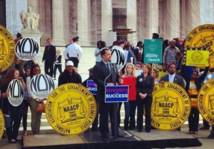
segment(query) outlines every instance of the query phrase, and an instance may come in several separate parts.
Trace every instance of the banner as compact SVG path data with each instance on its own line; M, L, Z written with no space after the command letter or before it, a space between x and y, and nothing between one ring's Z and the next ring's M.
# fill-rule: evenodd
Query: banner
M97 93L97 84L92 80L87 80L86 85L86 86L90 92L94 95L98 94Z
M199 50L190 50L186 51L186 66L190 66L203 67L209 66L209 51Z
M145 39L144 42L144 63L152 63L157 64L162 63L162 57L163 41L162 39Z
M105 103L111 103L124 102L128 102L128 86L126 85L116 85L112 86L105 86Z

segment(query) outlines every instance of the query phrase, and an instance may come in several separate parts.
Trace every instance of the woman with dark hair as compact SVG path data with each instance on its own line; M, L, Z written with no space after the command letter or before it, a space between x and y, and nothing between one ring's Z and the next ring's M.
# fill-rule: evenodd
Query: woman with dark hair
M8 74L1 80L0 87L1 92L0 96L3 104L2 108L5 119L5 126L8 139L8 142L11 143L16 143L19 129L22 116L23 103L20 105L16 107L11 105L8 100L8 94L9 96L8 90L7 90L10 83L13 79L16 79L21 81L21 84L24 91L25 85L25 84L23 80L20 76L20 74L19 70L12 68L14 69L9 70Z
M154 80L152 76L151 77L151 72L152 70L151 65L147 64L143 66L143 73L137 77L137 129L140 133L142 131L143 127L143 112L145 109L145 130L146 132L150 132L151 128L151 113L152 97L152 93L154 85Z
M106 47L106 43L105 42L100 40L101 41L97 41L97 48L95 49L95 53L94 54L96 59L96 63L101 61L102 60L101 56L100 52L101 54L102 48Z
M36 98L35 96L34 98L31 94L31 97L29 99L29 103L31 111L31 126L32 134L39 134L40 130L41 118L42 113L37 111L37 107L39 103ZM36 64L32 66L31 71L31 79L34 75L35 76L41 73L40 66L37 64ZM28 91L29 89L30 79L28 79L27 81Z
M189 96L191 100L191 111L188 119L189 127L189 132L190 134L194 134L197 133L198 129L199 117L199 112L197 106L197 100L198 92L199 92L197 87L198 83L197 81L199 74L197 70L195 68L192 73L190 81L188 82L188 86L186 88Z
M138 41L136 48L134 50L134 54L136 58L137 62L142 62L143 64L143 42L142 41Z

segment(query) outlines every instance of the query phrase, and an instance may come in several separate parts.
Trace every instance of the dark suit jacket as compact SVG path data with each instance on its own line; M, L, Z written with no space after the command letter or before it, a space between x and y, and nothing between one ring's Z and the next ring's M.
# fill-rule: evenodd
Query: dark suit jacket
M117 70L115 65L111 64L111 71L107 71L109 70L107 69L105 63L103 61L96 63L96 64L93 70L93 79L94 81L97 85L97 94L98 100L102 98L104 98L105 89L105 85L108 83L114 83L118 82L118 75Z
M148 75L145 79L142 73L141 76L140 74L137 78L137 85L136 83L137 87L137 96L139 99L139 93L147 93L147 98L150 97L151 99L154 85L154 80L152 76L150 75Z
M184 79L183 77L177 74L176 73L173 83L175 83L183 87L184 88L185 88L185 84ZM164 76L160 79L160 82L163 82L161 81L165 82L169 82L169 75L168 74Z
M47 45L46 47L45 45L45 48L42 60L48 62L52 63L55 62L56 58L56 50L55 46L51 45Z

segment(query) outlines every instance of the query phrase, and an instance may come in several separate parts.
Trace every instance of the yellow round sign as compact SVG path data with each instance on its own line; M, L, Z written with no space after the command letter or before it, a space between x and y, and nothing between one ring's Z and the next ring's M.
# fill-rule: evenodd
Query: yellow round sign
M12 36L7 29L1 26L0 27L0 73L7 69L13 62L15 57L15 53L14 49L15 47L15 43Z
M96 116L96 103L94 97L86 88L81 85L77 84L69 83L70 84L65 84L60 86L51 92L48 98L46 105L46 116L49 123L52 127L53 129L62 134L68 135L72 135L79 134L83 132L88 129L93 122Z
M2 138L4 131L4 117L2 111L0 109L0 138Z
M214 24L204 24L206 25L201 25L195 28L188 34L186 39L185 40L185 47L187 50L190 49L195 50L193 49L208 50L211 52L214 52Z
M211 125L214 125L214 79L211 79L207 81L202 87L199 93L198 98L198 107L201 114L203 118L207 120Z
M156 128L163 130L173 130L182 126L183 124L187 119L189 115L191 107L189 97L185 90L180 86L176 84L172 83L165 82L156 85L153 92L153 98L151 114L152 118L152 125Z
M185 46L186 50L208 50L210 53L210 60L208 61L214 61L214 60L212 60L213 57L211 56L214 56L214 24L203 24L205 25L201 25L195 28L188 34L186 39L185 40ZM210 66L214 67L211 62L210 65ZM197 57L199 56L200 58L199 54Z

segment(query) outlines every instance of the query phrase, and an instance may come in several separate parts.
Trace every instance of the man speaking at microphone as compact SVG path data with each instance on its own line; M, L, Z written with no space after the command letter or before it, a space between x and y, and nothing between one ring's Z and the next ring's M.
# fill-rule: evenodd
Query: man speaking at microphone
M105 142L109 140L108 116L110 115L111 123L111 132L114 140L115 139L118 137L119 137L118 127L118 120L119 104L117 103L105 103L105 86L108 85L116 85L118 81L118 73L116 66L111 63L111 53L110 49L106 48L103 48L101 52L102 61L97 63L94 68L94 80L97 85L98 90L97 93L97 99L99 104L100 114L100 131L102 139Z

